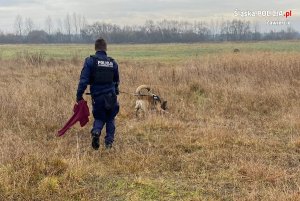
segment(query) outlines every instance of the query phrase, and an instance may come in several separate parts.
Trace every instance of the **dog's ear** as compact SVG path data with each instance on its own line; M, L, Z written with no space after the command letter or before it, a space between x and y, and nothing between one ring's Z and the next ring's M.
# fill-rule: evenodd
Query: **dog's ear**
M163 101L161 105L161 108L164 110L168 109L167 108L167 101Z

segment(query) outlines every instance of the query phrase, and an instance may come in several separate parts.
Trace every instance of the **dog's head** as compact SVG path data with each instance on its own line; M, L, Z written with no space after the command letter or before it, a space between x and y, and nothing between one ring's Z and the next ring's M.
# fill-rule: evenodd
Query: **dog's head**
M162 101L161 103L161 107L163 110L167 110L167 101Z
M164 99L156 95L153 95L153 99L155 103L155 104L159 104L162 110L166 110L167 108L167 101L163 100Z

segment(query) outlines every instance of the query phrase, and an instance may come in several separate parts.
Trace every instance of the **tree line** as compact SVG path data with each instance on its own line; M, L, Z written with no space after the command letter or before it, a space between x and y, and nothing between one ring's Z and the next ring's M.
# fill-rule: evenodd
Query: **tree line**
M74 13L72 14L67 14L64 19L60 19L54 20L49 16L45 19L43 27L38 27L31 18L24 18L20 15L16 16L14 24L14 33L4 33L0 31L0 43L93 43L95 39L100 36L105 38L111 43L183 43L204 42L215 41L213 42L224 41L249 41L272 40L283 40L300 39L300 34L291 27L285 29L280 31L272 31L265 33L261 32L258 23L252 23L249 21L234 20L218 21L211 20L210 22L201 21L189 22L185 21L167 20L156 21L148 20L142 25L126 25L122 26L103 22L97 22L89 24L84 16Z

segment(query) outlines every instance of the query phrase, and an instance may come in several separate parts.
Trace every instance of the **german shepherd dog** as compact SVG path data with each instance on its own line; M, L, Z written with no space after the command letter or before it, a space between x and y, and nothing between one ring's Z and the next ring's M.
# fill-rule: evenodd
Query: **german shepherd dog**
M144 117L148 112L153 111L159 112L160 114L164 113L167 108L167 101L163 100L164 99L155 94L151 92L151 88L149 86L145 85L140 85L136 90L135 94L137 97L135 108L136 113L136 117L140 116L139 115L139 113L142 113Z

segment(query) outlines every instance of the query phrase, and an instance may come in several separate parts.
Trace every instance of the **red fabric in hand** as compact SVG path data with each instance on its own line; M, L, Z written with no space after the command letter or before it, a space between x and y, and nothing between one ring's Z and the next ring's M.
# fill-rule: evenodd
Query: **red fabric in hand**
M58 131L58 136L61 136L65 134L67 130L73 126L78 120L80 123L81 127L84 127L89 121L89 116L90 114L88 106L86 101L84 100L82 100L75 104L73 109L74 113L73 115L62 129Z

